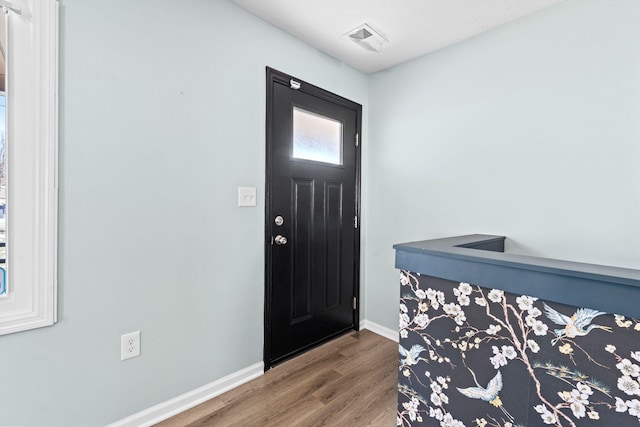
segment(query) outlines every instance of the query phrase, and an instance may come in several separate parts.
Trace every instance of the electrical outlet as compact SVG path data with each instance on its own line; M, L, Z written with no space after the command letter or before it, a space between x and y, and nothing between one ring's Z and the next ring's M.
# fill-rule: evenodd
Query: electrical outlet
M132 332L132 333L121 335L121 360L125 360L134 357L139 356L141 352L140 341L140 331Z

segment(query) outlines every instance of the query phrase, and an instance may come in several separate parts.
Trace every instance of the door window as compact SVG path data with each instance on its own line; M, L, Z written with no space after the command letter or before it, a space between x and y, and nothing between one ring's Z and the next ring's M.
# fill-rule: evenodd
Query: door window
M339 121L295 107L293 109L293 158L333 164L338 165L342 165L343 161L342 156L343 148L342 134L343 136L343 124Z

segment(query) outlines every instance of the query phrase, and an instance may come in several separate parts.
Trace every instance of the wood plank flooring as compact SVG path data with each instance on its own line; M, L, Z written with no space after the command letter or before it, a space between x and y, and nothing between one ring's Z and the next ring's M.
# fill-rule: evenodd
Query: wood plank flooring
M256 379L161 423L157 427L205 427L246 426L313 427L317 426L356 427L387 427L396 425L398 344L366 330L345 335L280 365Z

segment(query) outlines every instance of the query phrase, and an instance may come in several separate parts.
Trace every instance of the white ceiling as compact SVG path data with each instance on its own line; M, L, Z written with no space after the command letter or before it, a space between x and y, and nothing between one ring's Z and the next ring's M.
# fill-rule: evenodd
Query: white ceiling
M563 0L230 0L243 8L324 52L366 73L373 73L450 45L552 5ZM366 50L346 38L344 34L366 22L390 40L379 54Z

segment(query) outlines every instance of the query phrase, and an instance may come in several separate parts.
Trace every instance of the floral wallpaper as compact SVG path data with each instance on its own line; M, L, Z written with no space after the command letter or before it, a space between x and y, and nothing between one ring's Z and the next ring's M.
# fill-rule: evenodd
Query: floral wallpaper
M555 426L640 426L640 321L587 308L569 306L466 283L459 283L404 271L400 275L401 287L400 317L398 426L485 427Z

